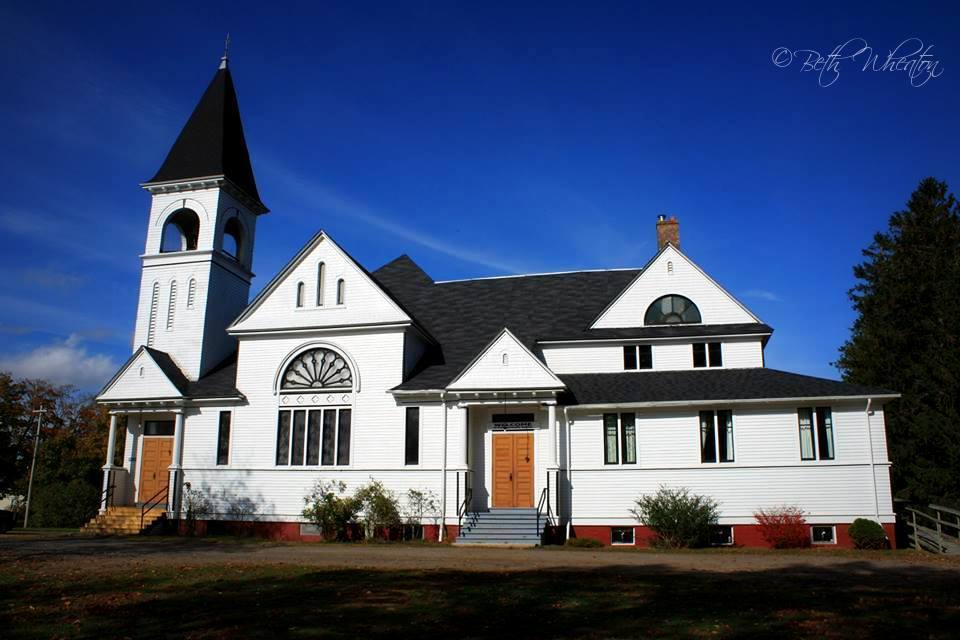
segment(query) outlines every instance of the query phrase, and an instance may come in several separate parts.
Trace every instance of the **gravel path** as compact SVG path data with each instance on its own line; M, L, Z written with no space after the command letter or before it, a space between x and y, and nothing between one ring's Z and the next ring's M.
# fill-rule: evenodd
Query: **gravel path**
M122 565L150 563L196 565L251 563L262 564L292 564L331 568L406 570L515 571L555 570L572 571L612 570L625 571L737 572L826 568L848 572L897 572L921 566L943 570L960 578L960 558L936 556L908 551L884 552L859 552L839 550L811 550L792 552L736 549L670 553L628 549L498 548L455 547L446 545L285 543L229 539L190 539L170 537L124 538L92 538L76 536L9 533L0 536L0 562L40 562L65 568L97 566L107 569Z

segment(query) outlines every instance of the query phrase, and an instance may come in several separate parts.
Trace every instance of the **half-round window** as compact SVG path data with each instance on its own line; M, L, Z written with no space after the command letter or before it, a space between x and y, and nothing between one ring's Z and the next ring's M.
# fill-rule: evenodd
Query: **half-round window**
M200 222L198 215L191 209L180 209L172 214L164 224L161 241L161 253L196 250L198 245Z
M304 352L295 358L285 370L281 379L281 390L310 389L350 389L353 385L353 376L346 359L341 355L329 349L323 348L316 348Z
M646 311L644 322L647 325L682 324L700 323L702 321L700 313L696 305L686 297L678 295L668 295L655 300Z

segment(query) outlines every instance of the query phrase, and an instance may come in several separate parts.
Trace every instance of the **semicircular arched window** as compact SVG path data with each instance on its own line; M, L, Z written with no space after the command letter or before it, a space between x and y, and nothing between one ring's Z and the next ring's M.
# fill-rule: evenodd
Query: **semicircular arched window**
M337 389L352 388L353 384L352 372L345 358L334 351L324 348L316 348L304 352L297 356L285 370L281 379L281 389L286 390L309 389Z
M644 320L645 325L682 324L701 323L701 316L699 310L693 302L684 296L676 295L668 295L657 299L647 309Z

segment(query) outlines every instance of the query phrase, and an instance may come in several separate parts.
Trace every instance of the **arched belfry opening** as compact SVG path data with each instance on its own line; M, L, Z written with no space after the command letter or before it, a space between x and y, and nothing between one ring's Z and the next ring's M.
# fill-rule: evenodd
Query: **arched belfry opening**
M160 249L161 253L196 250L198 245L200 225L199 217L196 212L190 209L179 209L169 216L164 225Z
M242 260L242 253L244 249L244 230L240 220L236 217L232 217L226 223L224 227L222 242L222 251L230 257L238 261Z

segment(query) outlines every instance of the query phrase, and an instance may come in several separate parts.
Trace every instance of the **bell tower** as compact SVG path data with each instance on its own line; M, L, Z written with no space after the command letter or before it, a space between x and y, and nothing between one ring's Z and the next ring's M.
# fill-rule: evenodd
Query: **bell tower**
M269 211L260 200L244 136L235 89L225 53L217 71L156 174L142 186L152 195L143 264L133 348L147 346L168 353L189 380L196 380L231 355L237 344L224 330L247 305L252 274L252 259L257 218Z

